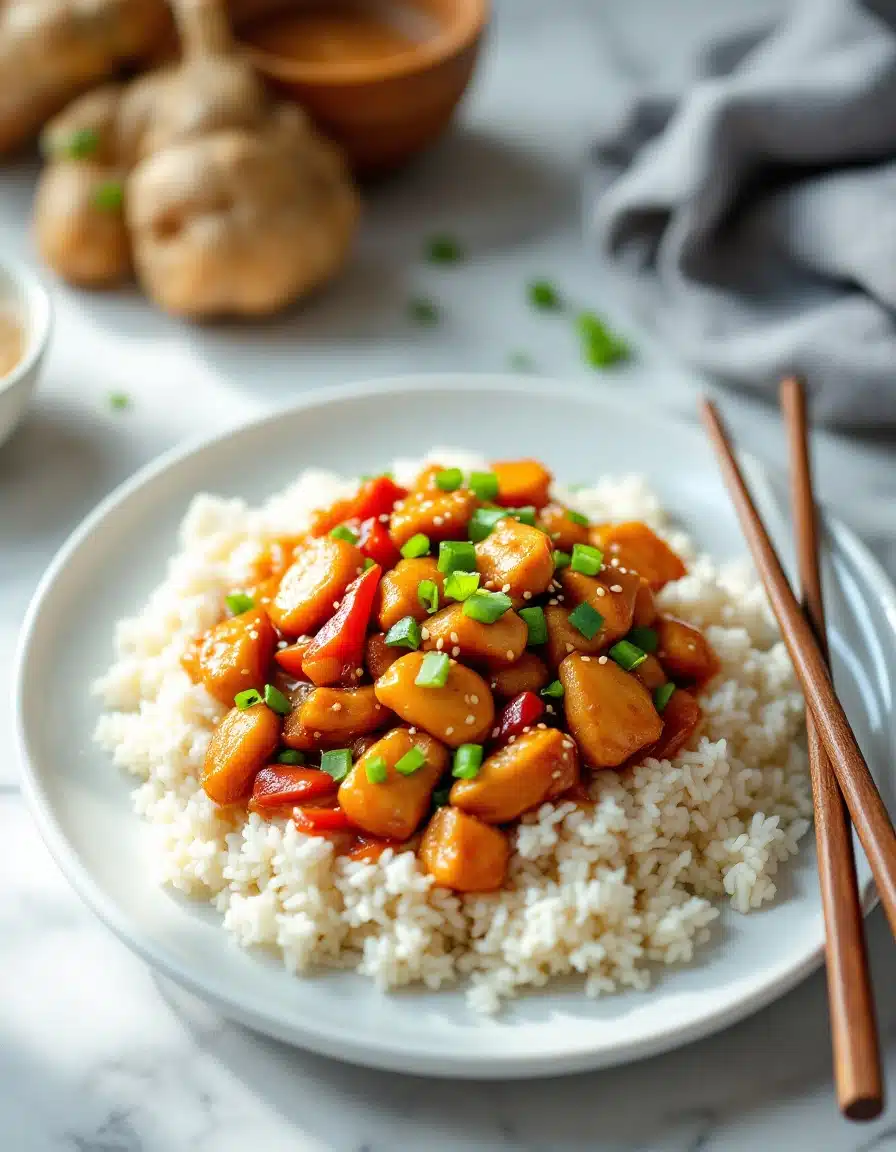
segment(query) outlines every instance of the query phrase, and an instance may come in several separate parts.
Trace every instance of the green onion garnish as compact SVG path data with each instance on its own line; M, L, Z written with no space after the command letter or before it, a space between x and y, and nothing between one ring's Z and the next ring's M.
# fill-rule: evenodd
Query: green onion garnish
M395 769L399 774L406 776L412 775L422 768L426 761L426 755L419 747L415 745L396 762Z
M285 715L292 711L292 706L288 698L278 689L273 684L267 683L264 689L264 702L271 710L280 714Z
M457 748L454 754L452 776L456 778L469 780L475 778L479 772L483 757L483 746L478 744L463 744Z
M240 710L246 710L262 702L262 696L256 689L247 689L236 694L234 698L234 705Z
M449 786L434 791L431 798L433 808L439 808L449 805L451 787Z
M492 508L480 507L475 510L468 524L468 538L474 542L479 542L488 537L499 521L508 515L507 510L500 508Z
M350 544L355 544L358 540L358 536L346 524L340 524L332 529L329 534L331 538L342 540Z
M414 297L408 303L408 314L411 320L421 326L436 326L439 321L439 309L432 301L422 297Z
M429 614L436 612L439 606L439 589L437 584L433 580L423 580L418 583L417 594L419 601Z
M490 624L495 622L503 616L512 606L511 598L503 592L494 592L481 589L475 592L463 602L463 613L470 618L482 623Z
M564 694L564 689L560 680L556 679L542 689L540 694L545 697L556 699L562 698Z
M571 562L571 555L568 553L561 550L555 550L553 554L554 565L556 570L560 570L569 566Z
M117 211L121 209L124 199L124 189L122 183L116 180L110 180L97 185L92 194L92 204L101 211Z
M386 781L388 774L388 766L386 760L381 756L376 756L365 762L365 771L368 781L373 784L380 784Z
M581 602L569 615L569 623L587 639L591 641L603 624L604 620L603 616L598 612L587 602Z
M582 343L584 356L589 365L596 368L604 368L629 358L632 352L626 341L614 334L606 324L594 313L586 311L579 315L576 322Z
M654 693L654 702L658 712L662 713L676 690L676 686L671 682L667 682L656 689Z
M439 264L452 264L460 262L464 257L463 247L457 239L446 234L439 234L429 239L426 244L426 257L429 262Z
M304 754L300 751L292 749L286 749L277 754L276 761L278 763L289 765L302 765L305 761Z
M326 751L322 754L320 766L322 771L326 772L336 781L341 781L347 776L352 766L352 755L350 749L337 749Z
M439 651L432 651L425 654L415 680L415 685L427 687L443 687L447 684L450 662L447 653Z
M633 627L625 638L644 651L651 654L655 652L659 645L659 639L658 634L654 629L647 627Z
M436 485L440 490L448 492L454 491L461 487L463 480L463 474L460 468L451 468L442 470L435 475L435 481Z
M73 131L67 138L55 140L50 138L45 148L42 139L42 151L53 157L66 157L76 159L83 159L92 155L98 150L100 143L99 133L93 128L85 127Z
M407 540L400 550L403 557L410 559L426 556L430 550L430 542L428 537L421 533L417 533Z
M519 614L526 624L528 631L527 645L531 647L540 645L546 642L548 638L545 616L541 607L534 606L520 609Z
M557 289L548 280L538 279L528 284L528 297L531 304L541 310L559 310L562 306L562 299Z
M609 649L609 656L621 667L626 671L632 671L647 659L647 653L628 640L622 639Z
M445 541L440 544L438 562L439 571L446 574L456 571L470 572L476 569L476 558L474 546L468 541Z
M124 410L130 407L131 403L131 399L129 395L122 391L114 391L108 394L108 403L113 410Z
M384 639L385 645L393 647L403 647L414 650L419 648L422 638L419 624L413 616L408 615L395 623L387 632Z
M246 593L237 592L229 594L225 598L225 602L230 613L234 616L240 615L254 607L254 599Z
M469 478L469 487L480 500L489 501L493 500L497 497L499 488L497 475L493 472L484 472L472 471Z
M444 592L446 599L452 599L458 601L464 601L479 588L480 575L476 572L451 571L447 576L444 585Z
M584 515L568 507L565 512L566 518L576 525L587 527L589 523L588 518Z
M603 554L601 550L591 545L576 543L573 547L571 558L571 570L590 576L596 576L600 571L603 559Z
M533 506L523 506L516 508L511 508L506 510L507 515L520 522L534 527L536 522L535 509Z

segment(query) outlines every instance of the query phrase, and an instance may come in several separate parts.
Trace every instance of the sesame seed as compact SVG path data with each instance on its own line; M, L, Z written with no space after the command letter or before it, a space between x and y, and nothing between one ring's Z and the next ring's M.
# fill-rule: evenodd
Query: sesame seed
M566 649L567 653L572 652L574 649L574 645L571 643L567 642L565 648L566 646Z
M451 631L449 639L455 644L459 642L459 638L456 631Z
M581 658L583 662L590 662L590 656L584 655Z
M620 566L617 569L620 574L626 574L628 573L628 569L624 567Z
M498 680L494 679L490 681L490 686L492 690L497 689L498 685Z
M359 677L363 675L364 669L361 667L357 667L355 670L355 675Z
M241 670L240 674L244 676L248 676L249 674L249 668L245 668Z
M530 600L532 597L532 592L527 590L523 592L523 599L526 600Z
M421 628L421 638L424 640L428 640L430 637L430 631L425 626Z
M444 521L442 516L436 515L433 519L433 524L438 527L440 527L443 525Z
M342 704L338 702L332 703L331 710L334 712L340 712L342 709Z
M490 579L485 581L485 588L492 590L494 589L494 581Z
M506 654L509 661L513 662L514 658L514 653L512 649L508 649Z
M464 694L463 701L466 705L470 703L470 698L469 694Z
M363 566L358 566L355 571L356 571L356 575L360 575L362 574L364 570Z
M614 553L619 552L620 548L620 544L614 542L609 545L609 550Z
M607 664L608 660L607 656L603 655L605 656L600 656L598 659L598 663L602 665Z
M333 605L334 610L339 608L340 601L336 600L337 601L334 601L332 607Z
M558 601L556 597L549 599L549 602L548 602L550 606L556 606L558 605Z
M614 593L621 593L623 590L622 586L618 584L614 584L610 586L610 591Z
M249 634L250 638L254 640L258 640L258 634L257 630L253 630L249 632Z
M479 704L479 697L475 694L471 694L470 699L470 703L474 705Z
M390 515L386 513L382 513L378 517L379 522L384 524L388 523L390 519Z
M516 739L516 735L511 735L508 740L509 745L510 744L514 743Z
M445 736L451 736L454 732L454 726L448 726L445 730Z
M598 597L602 597L606 595L606 589L602 586L597 586L596 593Z
M497 735L498 737L500 731L499 727L494 727L491 733L492 738L497 738Z
M562 603L565 599L565 596L562 594L558 594L558 598L557 596L558 602Z
M509 583L505 583L502 587L501 591L506 594L510 592L511 585Z
M555 714L555 710L553 706L554 705L548 704L546 707L546 712L551 715Z
M382 706L379 702L375 703L375 710L377 711L382 710Z
M316 739L320 739L322 735L320 731L314 731L312 736Z
M408 730L410 735L415 735L418 729L414 726L410 726Z
M555 769L552 773L552 779L556 780L561 777L561 773L559 769Z
M471 725L475 723L475 715L471 713L465 717L465 722L467 725Z
M284 640L277 641L277 648L281 650L286 647L288 647L288 641Z
M451 655L456 658L460 655L461 651L460 646L454 646L451 651Z
M618 558L614 557L610 559L610 562L611 566L616 567L618 568L619 564L619 562Z
M444 639L440 637L436 642L436 650L441 651L444 647Z

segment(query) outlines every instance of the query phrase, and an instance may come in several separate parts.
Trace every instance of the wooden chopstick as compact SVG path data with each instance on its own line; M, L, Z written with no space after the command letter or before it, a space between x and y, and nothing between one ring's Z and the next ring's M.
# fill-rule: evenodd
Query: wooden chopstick
M840 1110L847 1118L866 1121L879 1115L884 1105L878 1039L848 814L828 757L824 750L810 710L806 710L808 749L813 798L817 862L825 924L828 998L831 1024L835 1082ZM827 658L827 643L818 554L818 526L812 479L805 394L800 381L792 377L781 383L780 400L787 430L791 473L791 505L803 605L823 655Z
M701 413L758 572L779 625L807 703L869 863L891 930L896 937L896 833L835 691L827 666L811 627L793 593L742 476L720 416L711 400L703 399Z

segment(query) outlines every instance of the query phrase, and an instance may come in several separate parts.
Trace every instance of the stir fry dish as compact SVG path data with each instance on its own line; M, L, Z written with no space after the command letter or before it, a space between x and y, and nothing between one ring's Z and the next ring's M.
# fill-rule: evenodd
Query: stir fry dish
M412 851L437 884L458 892L489 892L503 887L511 850L509 833L524 814L560 797L588 805L592 773L625 770L649 757L668 760L691 741L702 720L696 692L718 671L718 661L701 631L658 610L654 594L686 574L683 562L657 534L641 522L596 523L551 498L552 475L535 459L493 463L489 471L465 473L459 468L426 467L408 491L386 474L363 480L354 495L316 513L308 532L271 543L257 560L253 581L226 596L228 616L195 640L182 659L189 676L229 709L211 734L201 784L215 804L243 806L262 817L291 819L302 833L332 839L337 853L372 862L385 850Z

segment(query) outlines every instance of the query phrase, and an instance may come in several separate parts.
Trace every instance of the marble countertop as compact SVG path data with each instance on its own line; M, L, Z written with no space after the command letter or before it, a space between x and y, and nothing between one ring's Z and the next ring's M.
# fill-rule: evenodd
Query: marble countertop
M580 193L587 143L637 84L681 82L693 47L709 33L778 9L777 1L693 0L660 0L507 1L498 3L493 33L459 125L440 147L401 177L370 190L358 254L342 281L301 310L251 329L237 325L190 328L153 313L135 292L107 297L54 288L58 321L43 383L29 419L0 454L0 837L5 893L0 905L0 1148L5 1152L286 1152L454 1152L459 1149L511 1152L746 1152L753 1149L842 1152L896 1150L896 1111L865 1127L841 1121L833 1103L823 975L818 973L772 1008L714 1038L657 1059L599 1074L525 1084L465 1085L366 1071L287 1049L225 1021L184 993L158 980L83 908L48 857L18 794L8 703L12 650L25 606L49 557L84 512L135 468L180 440L331 382L424 370L504 370L513 351L527 351L546 375L585 376L569 321L532 315L522 289L533 275L551 276L571 299L609 314L634 340L639 356L630 369L592 382L692 420L697 382L619 310L612 286L580 239ZM888 443L819 440L819 480L823 499L859 527L892 572L896 572L896 460ZM25 159L0 168L0 251L34 260L26 223L36 167ZM896 999L892 942L878 913L868 923L891 1096L896 1095ZM783 444L769 412L726 396L742 439L776 468ZM424 237L441 228L461 236L471 255L462 268L433 269L418 258ZM444 309L438 328L417 329L406 320L406 300L416 292L434 297ZM133 402L125 412L110 408L108 393L125 390Z

